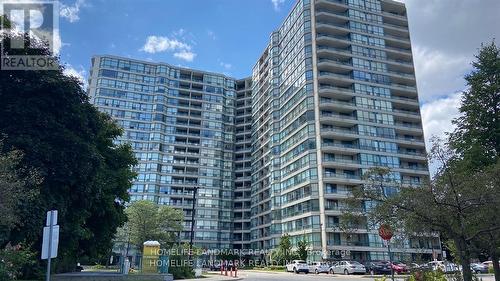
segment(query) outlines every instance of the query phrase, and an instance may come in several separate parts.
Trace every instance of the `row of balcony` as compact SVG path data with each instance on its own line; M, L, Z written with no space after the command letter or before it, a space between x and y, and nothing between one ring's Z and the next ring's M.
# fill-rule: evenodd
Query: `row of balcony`
M352 120L361 121L379 124L385 125L389 125L398 127L402 127L420 130L422 130L422 128L420 124L416 124L400 122L393 122L390 124L383 123L376 120L358 117L357 116L341 114L332 112L321 112L320 116L323 117L328 117L338 119Z
M369 109L372 109L386 111L398 113L402 113L411 115L420 116L420 112L418 111L407 110L405 109L387 108L381 109L383 108L370 107L358 105L353 101L348 101L338 100L330 98L325 97L321 97L320 100L320 104L334 104L356 108L356 109L361 107Z
M405 141L408 141L416 143L424 143L424 141L423 137L415 136L405 136L395 135L383 134L381 135L368 132L360 133L356 130L355 129L339 128L323 127L322 129L321 127L321 132L334 132L338 133L354 135L361 136L367 136L384 138L389 139L393 139Z
M331 147L335 147L345 149L352 149L367 150L381 152L392 153L403 154L413 156L425 157L427 153L408 151L403 149L393 150L387 150L380 148L374 149L376 148L368 146L364 146L357 144L343 144L339 143L323 142L322 147L326 148Z

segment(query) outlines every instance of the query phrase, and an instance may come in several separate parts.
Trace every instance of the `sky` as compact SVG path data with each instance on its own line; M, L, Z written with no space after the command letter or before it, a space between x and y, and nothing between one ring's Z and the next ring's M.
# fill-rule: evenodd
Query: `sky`
M271 32L278 27L297 0L61 0L59 7L60 11L58 50L62 61L66 66L66 73L86 81L92 55L107 54L122 56L223 73L236 78L250 76L252 67L266 46ZM397 0L405 3L407 7L417 81L425 136L428 141L433 135L444 136L444 132L452 130L451 120L458 115L461 94L466 88L464 76L472 70L471 63L482 42L489 43L495 38L500 41L500 0Z

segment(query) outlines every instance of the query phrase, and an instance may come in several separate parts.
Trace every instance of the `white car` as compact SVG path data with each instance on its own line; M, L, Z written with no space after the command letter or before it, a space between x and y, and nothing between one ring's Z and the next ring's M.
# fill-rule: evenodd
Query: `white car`
M433 271L439 270L445 273L456 272L460 271L460 267L453 263L448 262L444 261L432 261L427 264Z
M493 268L493 262L491 261L486 261L482 263L484 265L488 267L489 268ZM499 263L500 265L500 260Z
M340 261L331 266L329 272L332 274L337 273L335 274L340 274L342 273L346 275L351 274L359 273L360 274L365 274L366 270L365 266L360 263L356 261Z
M288 272L293 271L291 272L298 273L303 272L307 274L309 273L309 267L305 261L303 260L293 260L291 263L286 265L286 269Z
M313 262L310 266L310 271L311 271L317 274L321 273L325 273L328 274L330 269L330 267L327 263L323 262Z

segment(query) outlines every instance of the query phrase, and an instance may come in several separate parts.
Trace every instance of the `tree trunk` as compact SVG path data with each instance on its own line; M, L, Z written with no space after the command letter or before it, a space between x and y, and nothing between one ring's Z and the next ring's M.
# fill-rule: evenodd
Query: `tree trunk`
M455 245L456 243L457 250L460 256L460 263L462 267L463 280L466 281L472 281L472 272L470 266L470 255L467 243L466 243L465 239L460 238L455 240Z
M461 264L463 273L463 277L464 281L472 281L472 272L470 268L470 261L468 257L462 257L461 260Z
M498 253L496 249L493 249L491 256L493 264L494 273L495 277L495 281L500 281L500 266L498 260L499 262L499 257Z

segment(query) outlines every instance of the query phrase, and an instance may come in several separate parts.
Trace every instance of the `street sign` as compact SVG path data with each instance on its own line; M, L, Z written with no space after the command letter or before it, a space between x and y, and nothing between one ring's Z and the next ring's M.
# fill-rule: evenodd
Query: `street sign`
M55 225L57 225L58 213L58 211L57 210L47 211L46 222L46 226ZM51 220L52 218L52 222Z
M52 226L52 236L51 251L50 258L56 258L57 256L58 249L59 233L59 227L59 225ZM43 230L43 238L42 251L41 258L44 259L48 259L49 255L49 242L50 230L50 226L46 226Z
M46 281L50 281L51 265L51 259L57 257L58 246L59 238L59 227L57 224L57 220L58 214L57 210L52 210L47 212L46 225L43 230L43 239L41 255L41 259L47 259Z
M378 233L379 231L379 235L383 240L387 240L387 241L391 239L393 235L393 232L390 226L386 224L382 224L379 228Z

